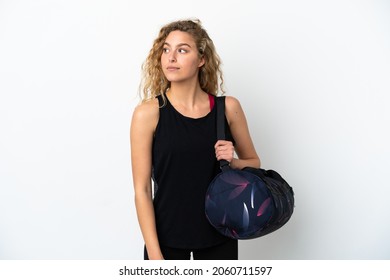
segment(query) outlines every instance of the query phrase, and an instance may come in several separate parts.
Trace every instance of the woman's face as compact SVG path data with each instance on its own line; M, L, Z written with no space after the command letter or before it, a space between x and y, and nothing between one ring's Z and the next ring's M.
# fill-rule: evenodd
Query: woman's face
M204 58L200 57L194 40L190 34L180 31L172 31L166 38L163 48L163 52L161 56L161 63L163 72L166 78L172 83L180 83L188 81L193 81L193 79L198 79L198 70L204 63Z

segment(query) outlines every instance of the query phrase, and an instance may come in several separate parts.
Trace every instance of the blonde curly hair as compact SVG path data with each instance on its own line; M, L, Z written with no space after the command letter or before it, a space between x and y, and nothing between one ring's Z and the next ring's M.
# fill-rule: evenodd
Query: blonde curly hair
M197 19L193 20L183 20L172 22L162 27L157 38L155 39L152 47L146 60L142 66L142 78L140 86L140 93L142 102L163 94L170 87L170 83L164 75L161 65L161 57L165 40L171 31L179 31L186 32L192 36L197 47L200 57L204 56L205 64L200 68L199 75L199 81L201 89L210 94L216 95L220 92L222 94L224 93L223 84L223 76L221 68L221 60L216 51L213 43L206 31L202 26L200 20Z

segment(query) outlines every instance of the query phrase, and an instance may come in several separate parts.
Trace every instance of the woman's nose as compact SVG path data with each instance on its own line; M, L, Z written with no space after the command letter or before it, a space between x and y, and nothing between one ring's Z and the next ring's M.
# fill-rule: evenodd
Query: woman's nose
M175 54L173 52L171 53L170 54L170 55L168 59L169 59L169 62L175 62L176 60Z

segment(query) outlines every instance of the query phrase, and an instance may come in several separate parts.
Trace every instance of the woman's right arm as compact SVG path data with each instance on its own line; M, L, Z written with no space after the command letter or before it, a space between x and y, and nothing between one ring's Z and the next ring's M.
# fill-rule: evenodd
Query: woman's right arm
M135 109L132 118L130 132L131 158L133 182L135 193L135 202L138 219L148 254L149 259L163 259L158 240L155 221L155 216L152 198L151 172L152 168L152 148L153 136L159 117L158 99L139 104Z

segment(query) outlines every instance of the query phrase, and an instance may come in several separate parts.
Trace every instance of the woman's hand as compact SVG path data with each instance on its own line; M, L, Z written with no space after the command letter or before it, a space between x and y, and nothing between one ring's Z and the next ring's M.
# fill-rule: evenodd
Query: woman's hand
M159 252L155 254L149 254L149 251L148 253L148 259L151 260L164 260L164 258L161 252Z
M232 142L230 141L222 140L218 140L214 146L215 150L216 157L218 161L221 160L225 160L229 162L230 163L232 162L234 155L234 147Z

